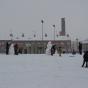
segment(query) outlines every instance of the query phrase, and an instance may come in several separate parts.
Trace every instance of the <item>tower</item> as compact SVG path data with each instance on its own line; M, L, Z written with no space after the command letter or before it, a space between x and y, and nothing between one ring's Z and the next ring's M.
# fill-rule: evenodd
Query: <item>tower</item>
M61 30L60 34L61 36L65 36L66 35L65 28L65 18L61 18Z

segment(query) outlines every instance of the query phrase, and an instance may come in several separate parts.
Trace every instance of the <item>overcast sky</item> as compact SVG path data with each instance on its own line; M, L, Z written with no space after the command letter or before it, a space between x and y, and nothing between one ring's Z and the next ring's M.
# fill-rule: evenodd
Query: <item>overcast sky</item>
M60 22L62 17L65 17L66 21L66 33L70 35L72 37L70 38L88 39L88 0L0 0L0 37L6 38L9 34L10 32L14 32L14 36L19 36L22 34L20 33L25 33L26 36L32 37L35 32L37 35L41 36L41 19L45 20L44 21L44 33L47 33L49 37L52 37L53 35L53 29L52 25L55 24L56 26L56 35L61 29L61 22Z

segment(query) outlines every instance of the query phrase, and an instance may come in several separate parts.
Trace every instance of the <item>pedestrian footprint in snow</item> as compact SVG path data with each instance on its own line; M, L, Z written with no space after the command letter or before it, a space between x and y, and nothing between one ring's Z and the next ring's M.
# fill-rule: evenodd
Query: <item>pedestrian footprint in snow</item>
M88 51L86 51L83 56L83 62L82 66L83 68L86 62L86 66L84 67L88 67Z

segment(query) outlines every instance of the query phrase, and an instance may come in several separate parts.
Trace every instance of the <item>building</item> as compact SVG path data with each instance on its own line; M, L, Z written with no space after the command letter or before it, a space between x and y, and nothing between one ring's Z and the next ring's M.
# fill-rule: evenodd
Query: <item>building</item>
M83 42L82 40L82 48L83 52L88 51L88 40L84 40Z
M46 52L47 44L50 40L52 43L52 44L56 44L57 50L58 52L59 47L62 47L62 51L67 53L71 52L71 41L70 37L64 36L59 36L58 38L57 36L55 40L49 39L48 38L43 40L42 42L42 40L37 38L38 37L34 37L34 39L30 39L30 40L24 38L20 39L22 38L18 39L8 40L9 39L0 40L0 53L5 53L6 42L9 42L16 43L20 46L19 47L22 51L22 53L26 53L26 52L30 54L42 54Z
M60 36L65 36L66 35L65 28L65 18L61 18L61 27Z

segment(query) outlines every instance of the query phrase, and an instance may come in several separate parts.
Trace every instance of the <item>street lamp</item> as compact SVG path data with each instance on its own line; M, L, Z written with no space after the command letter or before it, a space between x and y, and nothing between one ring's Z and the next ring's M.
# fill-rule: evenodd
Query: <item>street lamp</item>
M43 40L43 25L44 21L42 20L41 19L42 27L42 42Z
M11 32L9 35L11 38L12 41L13 39L13 34Z
M78 38L76 38L76 43L77 51L78 53L78 47L79 45Z
M55 25L53 25L54 29L54 42L55 40Z
M22 36L22 38L25 36L23 32L21 36Z
M13 35L12 30L10 30L10 34L9 35L11 39L12 42L13 39Z

